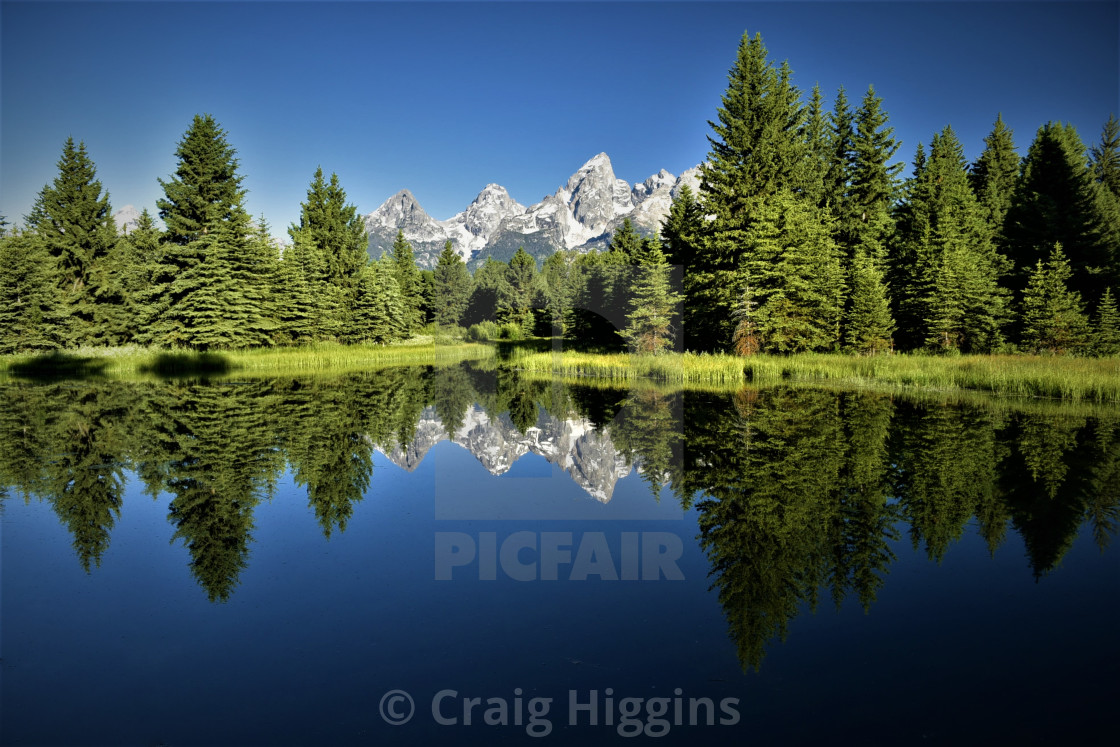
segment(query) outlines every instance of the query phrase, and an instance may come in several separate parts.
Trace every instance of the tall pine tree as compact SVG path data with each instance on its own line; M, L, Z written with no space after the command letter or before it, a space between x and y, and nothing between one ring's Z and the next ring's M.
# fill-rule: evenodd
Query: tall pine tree
M114 294L103 286L112 276L107 272L97 272L97 266L106 259L117 240L108 194L96 178L96 169L86 150L84 143L74 144L73 138L67 138L58 166L58 176L41 190L27 218L27 227L39 235L56 263L56 283L68 317L62 338L67 345L79 345L99 341L97 322L104 317L95 308L98 303L117 303Z

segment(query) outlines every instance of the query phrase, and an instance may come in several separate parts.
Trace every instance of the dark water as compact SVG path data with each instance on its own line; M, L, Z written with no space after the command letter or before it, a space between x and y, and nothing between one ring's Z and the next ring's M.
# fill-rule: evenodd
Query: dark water
M1114 544L1120 512L1120 411L991 402L916 402L875 393L779 388L725 394L574 387L527 381L510 369L400 369L327 380L0 383L0 486L3 513L2 740L5 744L209 745L615 743L636 735L679 744L1112 744L1119 687L1120 564Z

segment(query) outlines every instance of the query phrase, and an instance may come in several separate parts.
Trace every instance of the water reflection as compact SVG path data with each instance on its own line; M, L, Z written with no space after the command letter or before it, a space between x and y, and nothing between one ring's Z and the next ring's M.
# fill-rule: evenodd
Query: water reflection
M609 503L616 482L636 468L654 501L670 496L696 515L700 543L743 668L759 668L768 646L785 638L794 619L826 601L838 607L851 598L870 611L896 557L893 548L904 535L933 562L941 562L973 522L992 552L1007 540L1008 528L1022 536L1035 579L1055 569L1085 524L1102 551L1116 531L1120 499L1120 416L1109 411L1037 410L971 403L920 404L877 393L788 388L712 393L572 386L527 379L508 364L386 370L331 379L182 382L7 383L0 385L0 496L45 500L68 529L78 561L88 572L98 567L120 515L126 473L136 474L150 496L168 501L168 520L189 555L190 570L211 601L228 601L249 561L255 515L287 469L302 488L325 538L345 531L358 503L376 492L373 452L380 451L399 466L413 470L437 443L448 440L470 450L492 474L504 474L523 455L535 452L567 473L592 499Z

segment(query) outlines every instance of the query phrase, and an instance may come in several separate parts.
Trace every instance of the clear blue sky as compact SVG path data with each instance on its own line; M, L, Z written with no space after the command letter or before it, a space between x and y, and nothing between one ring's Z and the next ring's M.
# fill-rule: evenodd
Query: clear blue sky
M489 182L502 183L522 204L536 203L597 152L608 152L619 177L636 182L664 167L676 174L706 158L709 130L743 31L760 32L774 60L788 60L803 92L819 81L829 104L841 84L856 104L870 83L882 95L905 160L946 123L956 128L970 158L977 156L998 112L1003 112L1022 155L1040 125L1049 120L1073 122L1086 142L1096 142L1110 111L1120 115L1120 13L1118 3L957 2L705 3L315 3L301 2L17 3L0 3L2 111L0 115L0 213L20 223L42 186L53 179L65 137L84 140L115 206L156 207L158 180L173 172L175 146L195 113L213 113L238 152L252 214L265 214L277 236L295 219L316 165L338 173L349 198L365 214L405 186L439 220L458 212Z

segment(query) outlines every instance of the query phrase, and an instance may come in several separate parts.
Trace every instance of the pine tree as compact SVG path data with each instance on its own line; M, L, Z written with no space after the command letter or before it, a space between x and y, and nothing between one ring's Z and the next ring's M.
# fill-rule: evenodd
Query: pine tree
M424 294L420 272L415 263L413 249L403 235L403 231L398 231L391 254L395 269L395 278L398 284L402 299L402 313L407 337L415 333L423 323Z
M804 143L805 155L799 191L820 207L826 206L825 191L825 180L829 164L830 148L830 133L828 113L824 109L824 104L819 84L815 84L812 88L804 122L801 131L801 136Z
M57 348L64 336L65 308L60 302L54 275L54 261L45 242L38 234L14 232L0 238L0 353L11 353L46 350Z
M671 349L673 342L672 324L676 305L681 301L680 295L672 291L670 281L670 269L657 242L647 242L639 250L638 265L634 268L635 280L631 291L630 312L627 316L628 324L621 333L634 352L645 354L657 354Z
M857 249L852 265L850 301L845 324L845 335L846 347L855 352L866 354L875 354L891 350L895 325L890 310L890 303L883 271L875 259L862 249Z
M471 325L486 321L496 322L498 320L500 303L510 294L507 277L508 265L489 257L477 267L474 274L471 293L463 321L463 325Z
M1072 271L1060 244L1055 244L1048 262L1038 261L1024 293L1023 304L1023 330L1022 339L1024 347L1035 352L1047 352L1057 354L1079 352L1089 340L1089 324L1083 312L1080 293L1069 289L1069 281L1072 276Z
M882 100L870 86L855 116L856 131L852 142L853 155L848 200L840 214L847 223L839 228L838 241L848 257L853 257L858 247L875 254L881 251L886 237L892 229L890 214L897 192L896 179L902 165L890 163L900 144L893 139L893 128L885 126L889 118L881 108Z
M304 267L310 290L317 303L317 336L323 339L336 338L347 324L347 320L356 290L358 274L366 263L368 242L361 217L354 205L349 204L336 174L332 174L329 181L324 180L322 168L318 167L308 188L306 201L302 202L299 223L290 225L288 232Z
M1102 130L1101 142L1090 149L1092 171L1094 178L1120 200L1120 121L1112 113Z
M849 106L845 90L842 86L838 90L829 119L827 158L826 169L820 206L831 208L834 215L842 219L842 210L848 205L849 189L855 162L854 142L855 138L855 118Z
M897 318L904 347L932 346L936 349L966 352L989 352L1002 344L1002 329L1008 320L1007 295L998 282L1006 263L991 244L987 223L968 183L962 148L950 127L934 136L928 160L919 145L914 174L906 188L904 204L898 209L891 278L893 295L900 300Z
M158 264L153 268L151 293L147 296L152 314L152 321L142 334L142 341L161 345L184 345L200 349L265 345L271 342L277 326L269 317L269 294L273 272L272 260L259 242L252 240L251 222L243 205L244 197L235 151L226 141L226 134L209 115L196 115L176 150L178 161L176 172L168 181L159 180L165 196L156 201L167 229L163 234Z
M387 343L401 338L402 299L392 268L379 262L369 262L360 272L352 314L344 339L351 343Z
M785 62L776 68L769 60L760 36L743 35L715 123L711 121L710 155L701 168L704 213L715 216L687 259L685 269L686 319L691 345L703 349L725 349L730 345L733 329L731 313L739 293L743 268L744 234L759 218L759 213L780 193L792 193L804 184L805 143L801 135L803 116L798 90L791 84L791 71Z
M64 338L65 344L78 345L97 341L96 308L98 294L113 295L109 289L95 287L95 283L104 283L109 277L107 273L95 273L95 267L106 258L117 240L108 193L103 193L101 184L96 178L96 169L86 150L84 143L74 144L73 138L67 138L58 166L59 173L54 182L41 190L27 218L28 227L41 237L58 267L55 276L68 317Z
M271 314L277 325L276 340L282 344L307 344L317 339L317 305L303 267L289 247L277 262L273 282Z
M684 266L693 252L703 227L703 215L701 207L689 185L684 183L672 202L668 213L662 224L661 233L661 241L667 262L671 265Z
M451 241L447 241L443 251L438 259L433 275L433 291L432 295L433 321L439 326L454 326L459 324L466 309L471 290L471 277L460 255L454 251Z
M1098 306L1097 317L1093 332L1093 349L1095 354L1099 356L1115 356L1120 355L1120 315L1110 287L1106 289Z
M1020 159L1015 150L1012 131L1008 128L998 114L992 132L984 139L985 149L972 166L969 174L970 182L977 200L986 212L988 223L997 247L1005 246L1002 234L1004 221L1011 203L1020 166Z
M156 300L153 296L153 278L161 262L160 233L150 212L145 208L142 212L134 229L120 238L120 243L127 245L122 252L124 264L121 281L130 311L126 336L128 340L139 340L156 315Z
M829 212L806 202L790 192L781 192L760 208L756 220L745 236L746 253L737 291L743 293L743 277L751 278L751 292L758 305L756 318L761 346L764 351L782 353L836 349L840 343L840 326L846 295L840 251L832 237L833 226Z
M1098 299L1109 282L1108 274L1114 266L1116 249L1111 245L1100 196L1087 160L1085 147L1072 125L1051 122L1041 127L1024 160L1004 226L1008 254L1015 264L1017 273L1012 279L1016 290L1021 289L1027 284L1028 276L1038 260L1045 259L1056 242L1061 244L1072 269L1071 288L1090 301Z
M535 324L535 314L536 298L539 288L539 279L536 261L520 246L509 262L506 274L508 294L504 299L500 299L502 321L519 325L526 334L532 334Z
M180 246L187 246L205 234L209 227L232 219L234 211L242 206L245 193L241 186L243 177L237 173L239 163L235 156L236 152L226 141L227 132L208 114L194 116L192 123L178 144L175 154L178 160L176 171L168 181L159 180L165 196L157 200L159 215L166 227L164 238L166 242ZM188 254L183 263L173 260L182 270L197 260Z

